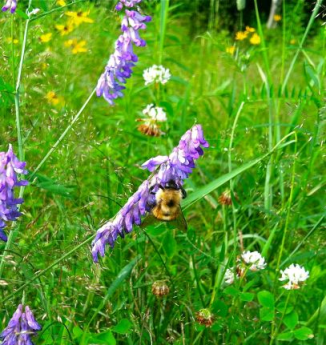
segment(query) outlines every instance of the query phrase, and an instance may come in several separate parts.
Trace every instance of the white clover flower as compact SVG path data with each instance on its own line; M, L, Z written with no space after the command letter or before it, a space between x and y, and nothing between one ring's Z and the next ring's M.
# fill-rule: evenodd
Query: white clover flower
M164 108L159 107L155 107L154 104L150 104L142 111L144 115L148 115L151 119L160 122L165 122L167 119L166 114L163 109Z
M295 264L291 264L290 266L283 271L281 271L282 277L278 280L283 281L289 281L282 287L288 290L297 289L301 288L300 287L303 283L305 281L309 278L309 271L305 271L304 267L299 266L301 265Z
M236 268L232 267L231 268L226 270L224 277L224 282L229 285L234 283L234 278L238 279L243 276L245 271L244 269L237 266Z
M266 265L265 259L263 258L259 252L255 251L254 252L246 251L248 252L244 252L241 256L242 259L246 265L250 265L248 269L255 272L256 271L265 269Z
M233 284L234 282L234 277L238 275L236 275L234 274L233 269L232 267L231 269L227 269L224 276L224 282L229 285Z
M168 82L171 77L171 75L169 69L166 69L162 66L153 65L153 66L145 70L144 69L143 76L145 81L145 85L147 85L153 83L153 82L158 83L164 84Z

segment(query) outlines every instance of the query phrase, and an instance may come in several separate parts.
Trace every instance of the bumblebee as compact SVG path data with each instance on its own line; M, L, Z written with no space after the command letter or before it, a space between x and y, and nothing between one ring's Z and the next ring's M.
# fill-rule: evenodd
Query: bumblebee
M178 186L172 179L164 187L160 185L158 190L155 194L155 203L151 210L151 216L160 221L170 222L174 222L177 228L183 230L187 230L187 224L182 212L180 205L182 199L183 199L187 196L186 192L183 188ZM148 225L153 222L149 219L144 225Z

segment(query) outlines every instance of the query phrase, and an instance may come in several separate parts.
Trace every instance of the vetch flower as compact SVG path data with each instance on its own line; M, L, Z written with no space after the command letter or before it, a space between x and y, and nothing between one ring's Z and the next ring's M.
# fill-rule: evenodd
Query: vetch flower
M65 40L64 44L66 47L70 47L72 49L72 53L74 54L87 52L86 46L87 42L84 40L82 40L78 42L77 39L70 39L66 41Z
M19 161L13 152L12 146L9 144L9 149L7 153L3 152L0 152L0 237L3 241L7 241L7 237L3 230L6 226L6 221L15 221L21 214L18 210L18 205L23 203L23 198L14 198L14 188L27 185L29 181L22 180L18 180L17 174L27 174L25 167L26 163Z
M25 307L25 311L23 313L24 307L20 304L15 312L12 317L7 326L0 335L1 345L14 345L18 344L25 345L32 345L34 344L31 339L31 337L37 335L37 331L41 330L41 326L37 323L32 312L28 306Z
M265 269L267 264L266 264L265 260L261 255L259 252L255 251L253 252L248 251L243 253L242 252L241 257L242 261L250 268L248 269L255 272L256 271Z
M52 33L46 33L48 34L44 34L39 37L40 42L45 43L49 42L52 38Z
M290 266L283 271L281 271L281 276L280 281L287 281L287 283L282 287L288 290L299 289L302 284L309 278L309 271L305 271L304 267L299 266L301 265L295 264L291 264Z
M63 0L57 0L57 4L62 7L65 6L66 6L66 2Z
M261 41L261 39L259 35L255 33L251 36L250 41L250 43L254 45L259 45Z
M2 7L2 11L6 12L9 8L10 10L10 12L13 13L16 11L17 5L17 0L8 0L4 3L6 4Z
M96 92L98 97L103 96L108 103L112 105L114 104L114 100L119 97L123 97L122 91L125 87L126 80L131 77L133 68L138 60L137 56L133 51L133 46L145 46L146 42L139 37L139 29L145 29L146 27L145 23L150 21L151 17L142 15L136 11L130 11L126 9L124 18L122 20L121 27L122 35L120 35L115 44L115 52L110 57L104 72L99 79ZM141 1L137 1L120 1L116 7L117 11L123 9L123 6L132 7Z
M105 246L108 244L113 248L118 236L124 237L124 235L130 233L133 229L133 224L140 225L142 221L141 217L150 212L155 205L155 193L161 188L172 181L176 186L181 188L185 180L195 167L195 161L204 153L202 147L207 147L209 146L204 137L201 125L195 125L182 136L178 146L173 149L172 153L168 156L159 156L150 159L142 165L142 168L147 169L152 173L150 177L142 183L138 189L129 199L114 218L105 224L98 230L95 238L92 244L92 253L94 261L98 262L98 255L104 256L105 252Z
M156 83L166 84L169 80L171 77L170 71L162 66L153 65L153 66L145 70L144 69L143 76L145 81L145 85L147 85L155 82Z

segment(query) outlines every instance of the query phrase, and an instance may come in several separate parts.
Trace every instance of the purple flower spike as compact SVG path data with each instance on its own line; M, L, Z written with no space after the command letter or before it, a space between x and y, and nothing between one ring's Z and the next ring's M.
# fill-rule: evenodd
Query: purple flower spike
M0 152L0 239L7 242L7 237L3 230L4 230L7 221L15 221L21 214L18 209L18 205L23 203L23 199L14 197L14 188L17 187L26 186L29 182L25 180L18 180L17 174L27 174L25 167L26 163L19 161L13 152L11 144L9 145L9 149L7 153L3 152Z
M17 0L7 0L5 4L2 8L2 12L3 10L4 12L8 10L9 8L10 10L10 12L13 13L16 11L17 4Z
M31 341L31 337L37 335L37 331L41 330L41 326L36 322L32 312L28 306L25 307L25 312L22 311L24 307L20 304L17 309L7 326L0 335L1 345L14 345L18 344L31 345L35 344Z
M110 105L114 105L114 100L123 96L122 90L126 88L121 84L125 84L127 79L131 77L133 68L138 60L137 56L133 51L133 46L141 47L146 45L146 42L140 37L139 32L140 29L146 29L146 24L144 23L151 21L151 17L142 15L136 11L132 10L132 11L126 9L124 18L122 19L121 28L122 33L117 40L115 44L115 52L110 57L104 72L99 79L96 90L97 96L99 97L103 96ZM120 11L125 7L130 8L141 2L141 0L132 0L134 1L121 0L116 6L116 10Z
M105 247L108 243L113 249L116 240L119 235L123 238L125 234L131 232L134 224L141 225L141 217L150 212L155 205L155 194L160 188L173 181L177 187L181 187L184 181L189 175L195 167L195 160L203 155L202 147L207 148L209 146L204 137L201 125L195 125L182 136L178 146L173 149L172 153L168 156L159 156L150 159L142 165L142 168L147 169L152 173L150 177L144 181L135 193L131 196L127 202L113 219L105 224L98 230L95 238L92 244L92 253L94 262L98 262L98 255L103 257L105 253Z

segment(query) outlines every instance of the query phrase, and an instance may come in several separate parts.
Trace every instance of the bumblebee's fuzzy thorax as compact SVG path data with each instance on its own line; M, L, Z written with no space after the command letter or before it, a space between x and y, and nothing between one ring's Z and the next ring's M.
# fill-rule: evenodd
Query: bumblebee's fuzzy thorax
M152 211L153 215L158 219L168 221L176 219L180 213L180 204L182 197L182 191L174 189L159 189L156 195L156 205Z

